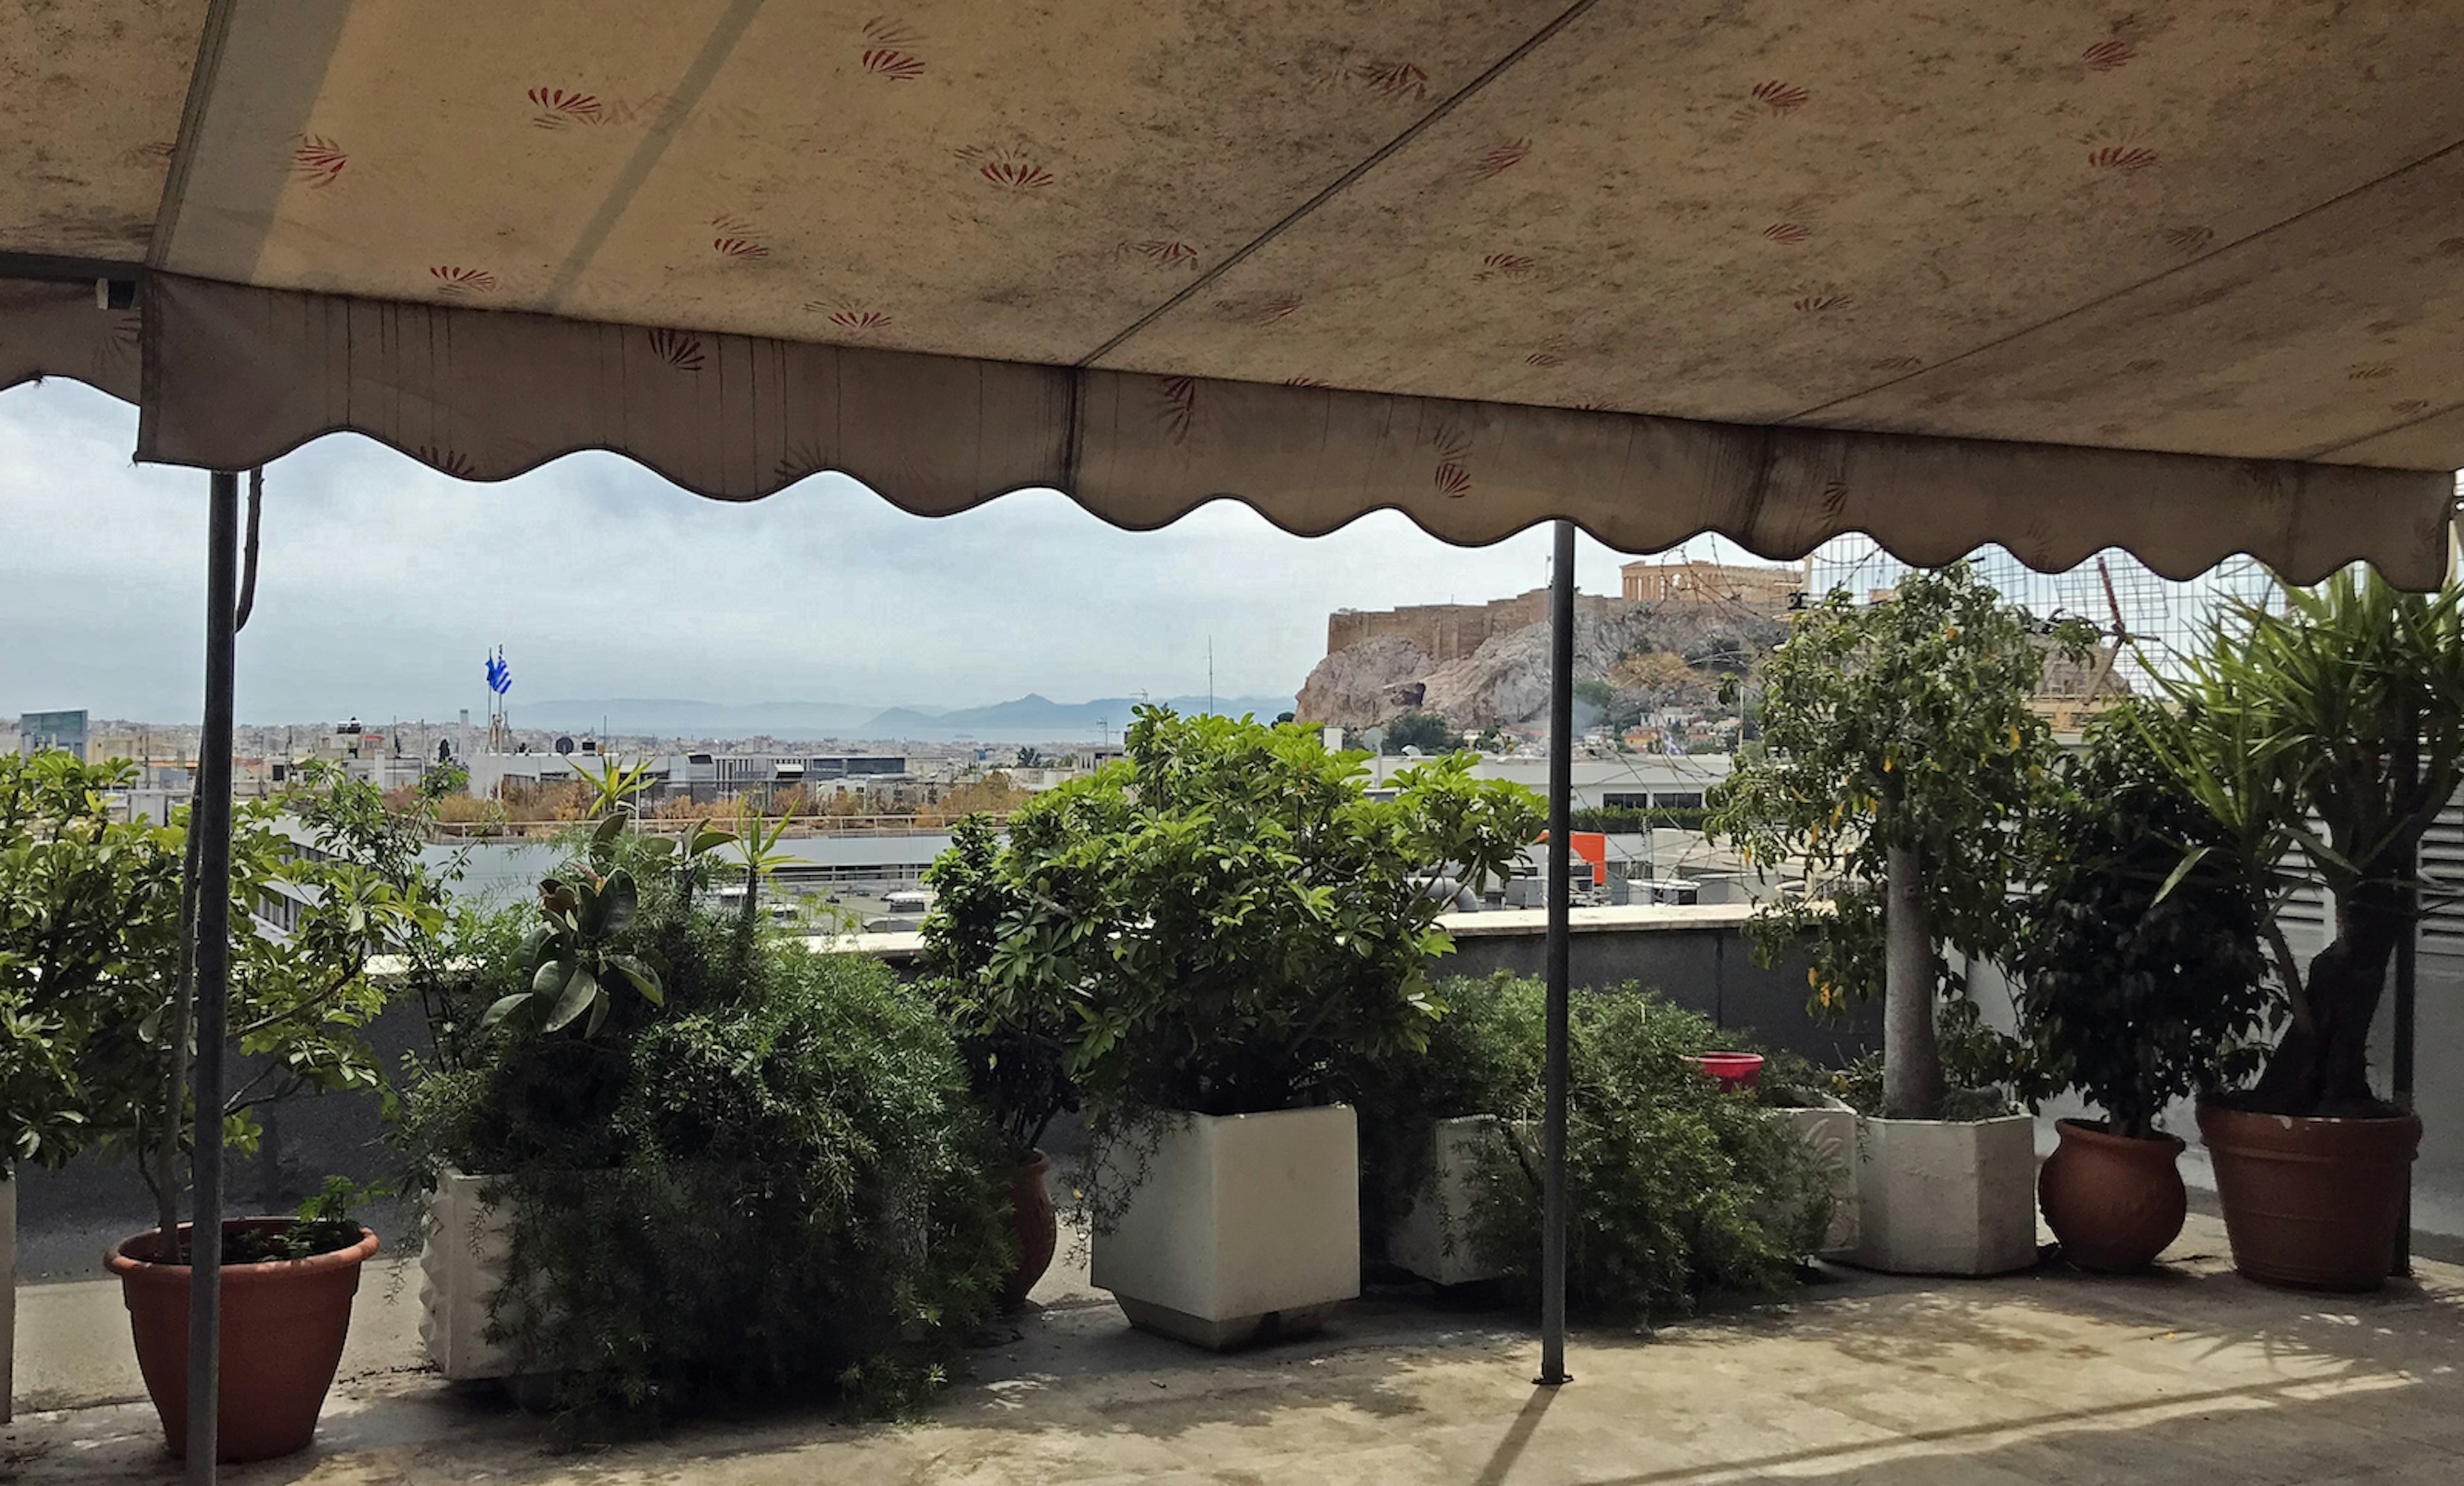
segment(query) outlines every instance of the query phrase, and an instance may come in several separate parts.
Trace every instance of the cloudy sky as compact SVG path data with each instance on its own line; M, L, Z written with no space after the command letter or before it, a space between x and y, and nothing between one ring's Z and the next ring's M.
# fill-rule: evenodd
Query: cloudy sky
M515 710L527 698L668 697L734 704L803 700L874 705L973 706L1037 691L1055 699L1203 692L1211 636L1219 694L1289 695L1322 653L1328 610L1504 597L1545 582L1549 535L1538 529L1486 549L1451 549L1389 513L1315 540L1287 536L1239 504L1219 502L1156 534L1111 530L1054 492L1019 492L955 518L913 518L840 476L820 476L764 502L737 506L698 499L613 454L578 454L502 485L457 483L354 435L333 435L269 468L256 617L241 638L237 707L242 721L305 722L349 715L444 718L484 706L483 653L501 643L516 670ZM135 410L80 384L59 381L0 392L0 713L82 706L99 716L184 721L199 711L205 475L132 464ZM1615 592L1618 556L1584 537L1576 577L1586 592Z

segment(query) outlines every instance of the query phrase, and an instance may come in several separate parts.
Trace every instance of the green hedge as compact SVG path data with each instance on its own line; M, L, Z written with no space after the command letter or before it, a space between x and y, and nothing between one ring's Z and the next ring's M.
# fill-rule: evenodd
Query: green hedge
M1771 1295L1794 1288L1800 1258L1816 1248L1832 1215L1827 1174L1808 1147L1751 1095L1726 1093L1683 1057L1741 1045L1736 1035L1642 987L1629 986L1581 994L1571 1007L1569 1157L1569 1305L1588 1315L1625 1322L1685 1313L1706 1293ZM1536 1125L1542 1114L1543 985L1502 973L1485 980L1451 979L1437 991L1446 1010L1424 1053L1384 1064L1359 1090L1366 1215L1380 1235L1425 1180L1429 1120L1482 1113ZM1482 1260L1506 1272L1510 1288L1530 1299L1539 1262L1540 1195L1536 1130L1529 1146L1511 1142L1480 1173L1468 1237Z
M400 1131L418 1167L494 1175L515 1216L501 1297L528 1297L495 1317L527 1374L551 1374L567 1431L585 1438L632 1433L690 1414L798 1399L837 1400L863 1413L899 1412L937 1389L961 1364L965 1340L992 1317L1013 1256L1002 1163L945 1026L931 1002L869 955L818 953L693 907L647 863L641 914L614 942L667 967L664 1006L627 997L598 1036L514 1031L515 1018L469 1040L448 1065L422 1069ZM522 911L465 922L458 962L473 967L461 983L432 989L459 1024L519 976Z

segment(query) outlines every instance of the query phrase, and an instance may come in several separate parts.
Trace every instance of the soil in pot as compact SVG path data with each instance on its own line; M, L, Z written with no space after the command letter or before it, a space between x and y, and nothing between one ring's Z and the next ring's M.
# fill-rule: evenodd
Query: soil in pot
M2198 1106L2202 1139L2211 1157L2236 1271L2260 1282L2295 1288L2353 1292L2375 1291L2385 1283L2422 1129L2418 1115L2390 1108L2387 1115L2342 1117L2289 1116L2253 1112L2211 1099Z
M1051 1159L1039 1149L1013 1173L1010 1191L1012 1222L1019 1257L1017 1266L1004 1288L1003 1308L1014 1311L1023 1307L1030 1292L1048 1268L1057 1248L1057 1211L1047 1186Z
M293 1218L238 1219L225 1223L218 1454L224 1461L251 1461L291 1453L308 1446L341 1358L363 1262L380 1247L376 1234L357 1225L301 1224ZM121 1280L140 1366L173 1454L184 1454L187 1443L188 1304L191 1270L187 1263L153 1263L161 1234L151 1229L112 1246L106 1264Z
M2181 1232L2187 1213L2187 1196L2176 1160L2186 1143L2170 1134L2143 1138L2113 1134L2101 1123L2065 1119L2056 1122L2060 1143L2039 1170L2038 1202L2068 1260L2085 1270L2118 1274L2144 1273Z

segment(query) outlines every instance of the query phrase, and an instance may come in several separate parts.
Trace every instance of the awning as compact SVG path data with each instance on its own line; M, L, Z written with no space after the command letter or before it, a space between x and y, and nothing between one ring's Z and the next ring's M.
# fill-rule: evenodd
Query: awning
M11 23L0 123L0 384L49 372L141 401L141 458L231 469L348 427L466 478L501 478L575 448L616 448L705 495L750 499L823 468L847 471L910 511L947 513L1023 486L1055 485L1110 521L1150 527L1221 494L1308 533L1391 506L1448 541L1485 542L1555 515L1632 551L1715 530L1777 558L1858 530L1925 564L1993 540L2049 569L2118 544L2175 577L2246 551L2302 579L2359 557L2414 586L2438 580L2464 429L2463 6L2107 9L1957 0L1925 9L1809 0L1689 9L1608 3L1342 6L1243 0L1199 9L1060 0L1035 8L673 0L477 7L415 0L63 1ZM96 309L93 277L146 278L134 306Z

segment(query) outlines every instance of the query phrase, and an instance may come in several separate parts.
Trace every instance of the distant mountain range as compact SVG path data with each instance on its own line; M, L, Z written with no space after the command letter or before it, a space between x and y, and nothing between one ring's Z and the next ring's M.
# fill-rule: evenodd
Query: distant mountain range
M682 699L575 699L545 701L516 707L513 721L520 727L693 737L720 738L766 735L778 738L1003 742L1095 741L1099 728L1116 739L1142 699L1116 697L1064 704L1033 693L1013 700L974 708L894 707L887 710L849 704L801 701L735 706ZM1214 710L1226 715L1252 713L1268 720L1293 708L1292 697L1242 696L1214 698ZM1207 710L1205 696L1181 696L1159 700L1184 714Z

